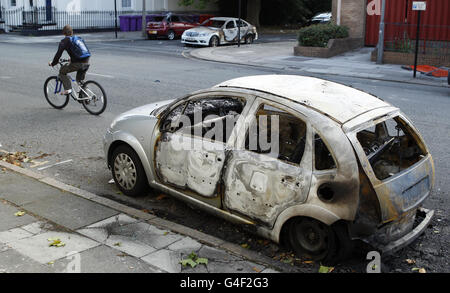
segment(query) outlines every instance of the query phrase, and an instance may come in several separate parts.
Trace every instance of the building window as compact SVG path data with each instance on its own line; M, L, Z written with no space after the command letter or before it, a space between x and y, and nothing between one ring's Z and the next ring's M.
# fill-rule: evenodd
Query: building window
M16 0L11 0L10 2L10 6L13 7L17 6L16 5Z
M122 0L122 8L131 8L131 0Z

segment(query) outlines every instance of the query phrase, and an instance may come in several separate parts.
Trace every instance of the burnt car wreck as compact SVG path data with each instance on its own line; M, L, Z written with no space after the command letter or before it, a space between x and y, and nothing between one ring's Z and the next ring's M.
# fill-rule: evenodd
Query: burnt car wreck
M352 248L352 240L361 239L387 254L406 246L420 235L430 222L434 212L420 208L423 201L430 195L434 182L434 167L432 157L417 129L399 109L371 95L346 86L315 78L295 76L270 75L246 77L225 82L210 89L197 92L178 100L149 105L124 113L115 120L105 135L105 153L116 184L127 195L134 196L142 193L148 185L230 221L249 227L258 234L275 242L289 244L298 255L306 255L317 260L335 260L344 258Z

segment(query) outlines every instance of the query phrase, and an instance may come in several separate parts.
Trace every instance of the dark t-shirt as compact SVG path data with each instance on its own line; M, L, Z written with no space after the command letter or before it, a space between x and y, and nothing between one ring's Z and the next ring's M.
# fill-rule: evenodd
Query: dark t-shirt
M84 59L79 59L75 57L71 50L71 44L70 37L64 37L66 38L62 39L59 45L58 50L53 60L52 65L53 66L57 65L64 51L67 51L71 59L71 63L88 63L89 59L89 57Z

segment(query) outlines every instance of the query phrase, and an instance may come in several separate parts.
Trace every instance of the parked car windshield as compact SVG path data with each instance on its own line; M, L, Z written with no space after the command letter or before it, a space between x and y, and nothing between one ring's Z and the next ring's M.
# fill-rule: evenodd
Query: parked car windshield
M152 17L151 21L156 22L162 22L164 20L165 16L155 16L157 17Z
M226 21L218 20L213 20L209 19L207 20L200 25L203 26L218 28L222 28L224 26L225 22Z

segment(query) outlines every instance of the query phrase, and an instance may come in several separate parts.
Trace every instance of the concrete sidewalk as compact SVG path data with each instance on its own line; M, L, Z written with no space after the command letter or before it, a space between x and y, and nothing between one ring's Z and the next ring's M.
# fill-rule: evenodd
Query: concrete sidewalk
M448 87L447 78L440 78L430 77L419 73L416 79L413 78L413 72L402 69L400 65L394 65L390 64L378 65L374 62L370 62L370 56L373 48L363 48L341 55L326 59L322 58L314 58L294 56L294 47L298 44L295 42L278 42L261 44L243 45L239 48L236 46L224 46L213 48L203 48L194 50L189 53L191 57L204 60L227 63L249 65L281 70L292 73L311 75L318 75L322 74L361 78L376 80L400 82L433 86L437 86Z
M152 215L78 189L15 166L0 161L0 273L59 273L63 272L102 273L257 273L271 273L278 272L266 263L264 257L257 255L238 246L191 229L164 220ZM189 266L184 266L179 262L190 259L189 254L194 261L201 258L208 263L200 263L193 268Z

